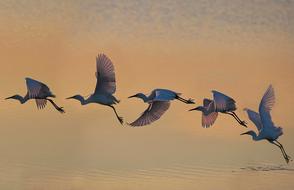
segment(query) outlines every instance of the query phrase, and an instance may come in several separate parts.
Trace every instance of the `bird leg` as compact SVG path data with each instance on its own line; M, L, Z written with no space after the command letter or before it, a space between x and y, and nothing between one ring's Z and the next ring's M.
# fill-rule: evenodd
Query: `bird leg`
M176 96L176 100L177 99L187 104L195 104L194 100L193 99L189 99L187 100L179 96Z
M117 118L122 125L123 123L123 117L121 117L118 115L114 106L110 105L110 106L113 110Z
M247 127L248 126L244 125L244 123L236 117L233 113L229 112L223 112L223 113L231 115L240 125Z
M276 140L276 144L277 143L280 145L281 149L284 153L285 155L288 159L288 160L292 161L291 158L286 152L283 146L280 142Z
M51 101L51 103L54 107L54 108L60 112L61 113L65 113L64 109L62 108L64 107L60 107L55 104L53 100L46 98L46 101L47 99L50 103Z
M273 141L271 141L269 142L275 145L280 148L280 149L287 164L289 163L290 159L290 158L285 152L283 149L282 145L280 144L281 143L277 144ZM278 143L277 140L276 142Z
M246 121L242 121L237 115L235 112L231 112L240 122L239 123L244 126L247 127L247 126L246 123L247 125Z

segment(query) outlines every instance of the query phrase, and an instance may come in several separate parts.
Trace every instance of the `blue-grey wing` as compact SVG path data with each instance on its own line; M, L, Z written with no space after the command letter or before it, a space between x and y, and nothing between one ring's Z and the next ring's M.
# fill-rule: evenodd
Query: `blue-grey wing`
M255 125L259 132L260 131L261 131L263 127L261 119L259 113L256 112L252 110L245 108L244 111L246 111L248 115L248 117Z
M220 92L213 90L212 93L213 93L213 97L215 102L216 110L221 112L224 111L232 111L236 110L235 100L232 98Z
M152 93L151 95L154 96L153 100L156 101L169 101L175 99L180 93L175 92L170 90L164 89L155 89Z
M115 93L116 89L116 82L115 75L114 66L111 60L104 54L99 54L96 58L96 76L97 80L96 87L94 93L107 93L111 94Z
M260 116L263 126L263 127L270 128L276 128L274 125L274 124L271 117L270 112L272 109L274 105L275 101L275 95L274 90L272 86L273 85L270 85L263 96L259 106L259 110Z

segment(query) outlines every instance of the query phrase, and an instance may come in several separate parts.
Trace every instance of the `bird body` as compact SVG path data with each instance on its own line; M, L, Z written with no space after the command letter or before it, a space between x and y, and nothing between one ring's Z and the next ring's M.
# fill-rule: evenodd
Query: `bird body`
M212 90L213 96L213 100L208 99L204 99L203 102L203 106L199 106L193 109L189 110L190 111L196 110L202 112L202 125L205 129L213 125L216 120L218 116L218 113L228 114L234 117L239 124L245 127L247 127L245 121L241 121L241 120L236 114L234 111L237 109L235 103L236 103L234 99L222 93L215 90Z
M114 68L113 64L109 58L105 55L103 54L99 54L96 58L96 75L97 81L95 89L93 94L92 94L87 98L86 99L82 96L81 95L77 95L67 98L68 99L75 99L79 101L80 101L81 105L86 105L91 103L95 103L111 107L114 111L116 115L117 118L122 125L123 121L122 117L119 117L113 105L119 103L119 99L118 101L115 96L113 96L116 90L116 82Z
M255 125L258 130L258 134L254 131L251 130L241 134L242 135L250 135L254 141L267 140L271 143L277 146L281 149L283 156L287 163L289 162L290 158L286 153L281 143L280 144L277 140L282 134L283 136L283 131L281 127L276 127L271 118L270 112L275 102L275 96L273 87L270 85L262 98L262 99L259 105L259 113L256 112L252 110L246 108L244 109L247 113L249 118Z
M171 90L165 89L155 89L149 94L151 95L147 96L146 95L142 93L138 93L134 95L129 97L129 98L136 97L143 100L144 102L149 104L148 107L141 115L138 119L131 123L129 123L129 125L134 126L144 126L150 124L155 121L157 120L169 109L171 100L177 99L187 104L192 104L194 103L192 99L187 100L180 97L180 93L175 92Z
M27 77L26 79L25 77L27 89L28 90L27 94L23 97L19 95L15 95L7 98L5 99L12 99L19 100L21 104L23 104L29 100L31 99L35 99L37 106L39 109L43 109L46 105L48 100L60 113L64 113L64 111L62 107L58 107L52 99L49 99L50 97L55 98L56 96L52 93L47 85L39 81Z

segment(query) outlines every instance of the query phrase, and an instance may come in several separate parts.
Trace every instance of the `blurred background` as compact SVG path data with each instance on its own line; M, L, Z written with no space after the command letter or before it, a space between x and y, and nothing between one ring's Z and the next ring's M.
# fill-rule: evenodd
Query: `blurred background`
M253 142L249 136L238 135L247 130L238 125L234 119L225 115L220 115L213 127L206 129L201 128L201 114L197 112L188 112L193 106L174 101L169 111L158 121L149 126L139 128L123 127L119 124L110 108L94 104L82 106L77 102L64 99L76 94L88 95L93 92L96 83L95 72L95 58L98 53L104 53L109 56L115 65L117 84L116 97L122 101L117 107L118 112L129 122L137 118L146 107L140 100L126 98L138 92L148 93L155 88L166 88L183 93L183 97L195 99L197 105L202 103L203 98L212 96L211 90L218 90L234 98L237 102L239 117L248 121L250 129L256 130L243 111L245 107L257 110L261 98L270 83L274 86L276 94L276 103L271 115L276 125L284 127L284 134L280 139L289 155L294 157L293 125L294 61L294 0L273 0L231 1L227 0L167 1L136 1L130 0L116 1L66 0L62 1L28 0L0 0L0 7L0 84L1 88L0 95L0 185L1 189L181 189L278 189L293 189L294 185L293 179L294 171L293 163L286 164L278 148L265 141ZM67 113L61 116L50 104L44 110L38 111L34 101L30 101L23 105L13 101L5 101L4 98L15 94L26 95L25 77L31 77L46 83L57 96L56 103L64 107Z

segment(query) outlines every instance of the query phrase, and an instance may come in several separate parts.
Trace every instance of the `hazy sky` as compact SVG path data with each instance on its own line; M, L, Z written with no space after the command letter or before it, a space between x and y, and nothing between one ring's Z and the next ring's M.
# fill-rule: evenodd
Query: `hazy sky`
M284 134L281 141L285 143L290 155L294 155L293 129L294 59L294 1L290 0L244 0L152 1L76 1L24 1L0 0L0 61L1 65L0 76L0 99L17 93L24 95L26 91L24 78L28 76L47 83L53 92L57 95L56 102L64 107L67 113L62 115L49 105L43 111L38 111L33 101L29 102L24 105L11 101L0 101L0 116L1 120L0 137L0 147L5 153L4 161L19 157L30 160L39 160L39 156L47 158L49 163L65 159L67 164L92 163L88 160L99 160L100 165L116 167L138 166L141 161L152 166L156 163L183 162L197 158L205 160L204 154L213 155L212 149L219 146L232 146L219 155L224 158L237 156L231 150L238 151L242 145L248 152L240 152L236 159L246 160L245 154L249 154L253 160L259 157L249 149L262 150L282 163L279 153L271 151L272 147L263 143L256 145L248 138L238 136L244 130L232 119L225 116L219 117L214 127L206 130L201 128L201 114L196 112L190 113L186 111L192 107L175 101L168 112L158 121L150 126L138 129L122 128L117 121L111 109L98 105L81 106L78 102L65 100L66 97L79 93L85 96L93 92L95 85L95 55L103 52L111 58L115 65L117 81L117 89L116 96L123 101L117 108L126 121L133 121L147 106L135 98L128 101L127 97L140 91L146 93L155 88L169 88L183 93L183 97L195 98L197 104L202 104L203 97L211 97L211 89L219 90L231 96L237 101L238 113L242 119L247 119L242 109L246 107L257 110L261 97L269 84L274 84L277 102L273 110L273 118L277 125L284 127ZM130 158L137 161L131 163ZM68 162L68 156L73 158ZM120 161L114 161L119 156ZM254 128L251 122L250 127ZM235 146L230 143L235 142Z

